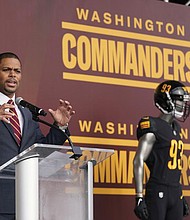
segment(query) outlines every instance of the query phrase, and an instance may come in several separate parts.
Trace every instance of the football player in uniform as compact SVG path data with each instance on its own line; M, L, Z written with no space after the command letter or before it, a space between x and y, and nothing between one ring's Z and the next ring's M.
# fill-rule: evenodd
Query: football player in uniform
M172 80L171 80L160 83L154 92L154 101L156 106L161 112L160 117L154 117L148 116L141 118L137 129L138 147L133 163L134 167L134 173L136 193L136 205L134 211L136 215L139 219L158 220L182 220L183 216L189 215L189 208L187 203L182 194L182 189L180 183L180 179L182 167L182 158L184 146L180 136L181 127L177 121L184 121L189 115L190 107L189 105L190 97L186 87L182 83ZM143 186L144 162L145 162L150 172L150 176L145 189L145 196L143 196Z

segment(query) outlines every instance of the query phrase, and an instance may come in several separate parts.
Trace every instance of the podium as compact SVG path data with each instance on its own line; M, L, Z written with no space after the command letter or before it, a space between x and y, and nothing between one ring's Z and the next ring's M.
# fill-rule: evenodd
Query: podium
M93 220L93 167L107 158L111 156L115 150L94 148L81 147L82 155L78 160L71 158L73 153L70 146L39 144L35 144L30 147L1 166L0 167L0 178L11 178L15 179L16 201L16 220Z

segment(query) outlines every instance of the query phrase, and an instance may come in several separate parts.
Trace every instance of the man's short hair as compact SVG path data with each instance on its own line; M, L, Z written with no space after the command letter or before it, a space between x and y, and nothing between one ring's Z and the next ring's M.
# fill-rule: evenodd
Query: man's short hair
M1 53L0 56L0 64L2 60L2 59L7 58L14 58L19 60L21 64L20 58L15 54L11 52L3 52L5 53Z

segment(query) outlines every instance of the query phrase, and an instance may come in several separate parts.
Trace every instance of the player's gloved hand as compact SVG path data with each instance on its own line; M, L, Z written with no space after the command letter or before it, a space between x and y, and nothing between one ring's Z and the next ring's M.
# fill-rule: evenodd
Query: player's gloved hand
M134 211L136 215L139 219L147 220L149 216L147 208L145 201L146 200L142 197L136 197L136 206L134 210Z
M189 206L185 198L183 196L183 216L188 216L189 214Z

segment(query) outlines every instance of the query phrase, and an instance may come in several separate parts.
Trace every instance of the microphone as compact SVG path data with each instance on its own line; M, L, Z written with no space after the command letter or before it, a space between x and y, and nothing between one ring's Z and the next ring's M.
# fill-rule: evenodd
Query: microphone
M32 114L46 116L47 114L44 110L40 108L35 106L28 102L22 99L24 98L21 97L17 97L15 102L16 102L17 105L19 105L19 104L24 107L28 108L32 113Z

